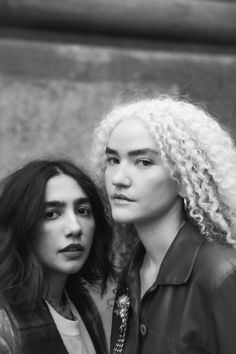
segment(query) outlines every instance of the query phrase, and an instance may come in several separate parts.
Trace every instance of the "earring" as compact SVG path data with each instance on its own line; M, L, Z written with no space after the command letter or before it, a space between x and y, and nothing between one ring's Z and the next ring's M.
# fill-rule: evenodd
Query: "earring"
M188 212L188 208L189 210L188 205L189 204L188 201L186 197L183 198L184 206L184 210L187 215Z

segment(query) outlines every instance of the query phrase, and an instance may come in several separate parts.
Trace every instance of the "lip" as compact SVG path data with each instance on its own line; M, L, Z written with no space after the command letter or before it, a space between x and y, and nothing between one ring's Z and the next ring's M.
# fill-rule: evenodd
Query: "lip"
M135 200L131 199L125 195L120 193L114 193L112 196L112 200L122 200L131 202L135 202L133 201Z
M67 246L59 251L60 253L67 252L80 252L84 250L84 248L81 244L75 243L77 244L71 244Z

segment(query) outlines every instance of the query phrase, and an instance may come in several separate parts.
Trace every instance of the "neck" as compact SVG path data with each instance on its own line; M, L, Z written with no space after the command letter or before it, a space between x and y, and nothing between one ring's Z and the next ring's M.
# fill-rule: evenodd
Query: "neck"
M66 281L68 276L66 275L59 274L55 273L47 272L45 276L46 283L45 284L45 297L59 300L62 298L63 290L64 290Z
M47 285L47 290L45 292L45 297L49 304L53 307L55 311L61 315L63 317L69 320L75 320L73 313L72 314L70 303L64 293L64 297L63 295L63 291L65 288L65 284L68 276L66 275L59 274L55 273L51 273L46 275Z
M154 220L135 224L139 237L146 251L146 259L149 259L150 262L154 264L159 265L163 259L166 253L183 223L184 223L182 202L180 198L178 197L172 207L164 214L159 217L155 218Z

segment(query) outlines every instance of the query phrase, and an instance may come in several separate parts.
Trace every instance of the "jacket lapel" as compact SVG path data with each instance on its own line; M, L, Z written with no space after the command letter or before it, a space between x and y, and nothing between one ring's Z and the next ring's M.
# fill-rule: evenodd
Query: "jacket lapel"
M157 279L157 285L176 285L183 284L187 282L192 272L197 255L205 239L203 235L201 235L197 228L188 222L187 221L183 227L180 230L170 247L165 257L164 258L159 271Z
M67 354L67 351L62 340L49 311L46 304L43 304L43 307L41 311L32 311L34 312L20 310L14 306L6 306L6 310L10 319L13 328L16 333L15 339L17 340L16 346L22 348L21 354L39 354L43 353L52 354Z
M197 227L193 226L190 222L186 222L180 230L168 250L162 262L157 278L157 285L174 285L183 284L187 282L192 272L197 255L202 245L205 241L204 236L198 231ZM126 284L121 287L123 288L118 288L118 293L125 292L125 288L128 288L129 295L134 313L138 313L140 300L140 283L139 272L143 259L145 251L143 245L139 242L131 259L128 269L121 278L120 284Z

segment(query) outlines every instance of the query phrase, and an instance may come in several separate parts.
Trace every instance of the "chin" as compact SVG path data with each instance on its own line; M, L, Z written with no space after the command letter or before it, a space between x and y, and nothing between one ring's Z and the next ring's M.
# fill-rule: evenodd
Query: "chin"
M132 223L134 219L133 218L128 216L127 213L123 214L125 213L114 212L113 211L112 216L115 222L122 223Z
M82 263L81 265L72 267L68 269L67 270L67 274L70 275L77 273L82 269L83 265Z
M82 268L79 268L75 269L67 271L66 275L67 274L68 275L72 275L78 273L81 269Z

